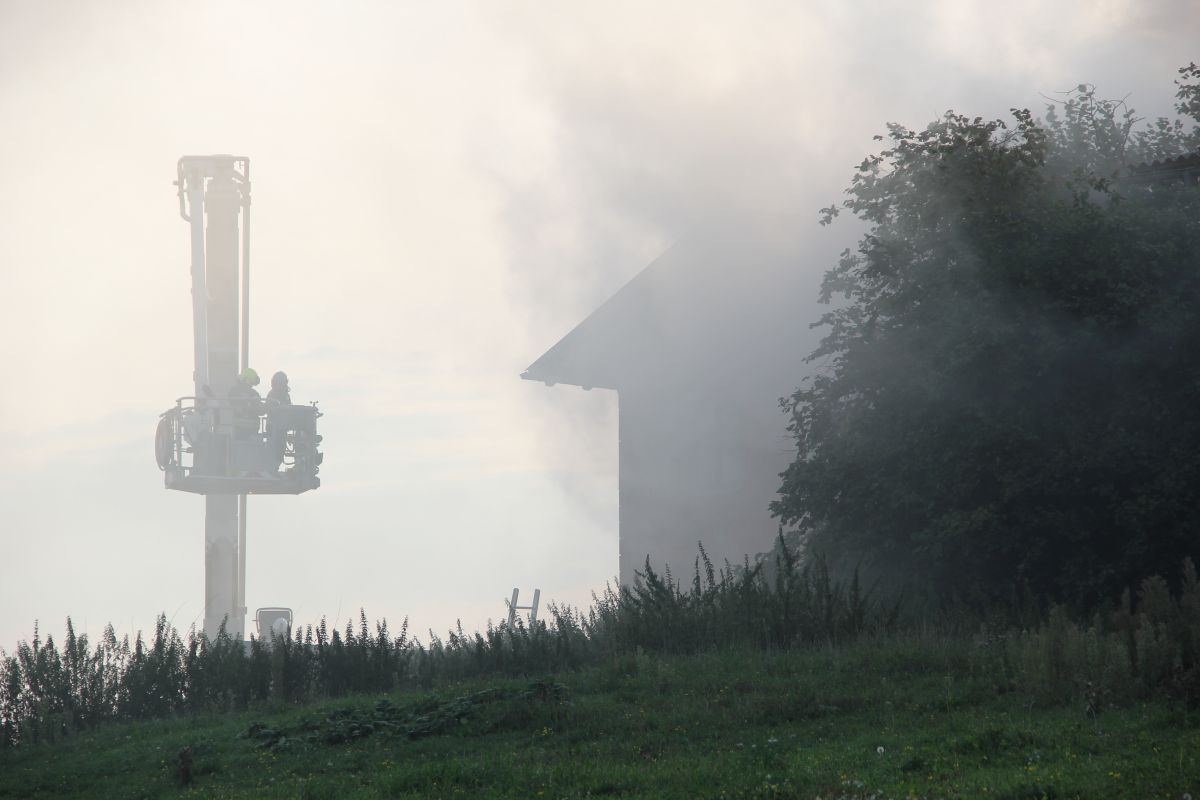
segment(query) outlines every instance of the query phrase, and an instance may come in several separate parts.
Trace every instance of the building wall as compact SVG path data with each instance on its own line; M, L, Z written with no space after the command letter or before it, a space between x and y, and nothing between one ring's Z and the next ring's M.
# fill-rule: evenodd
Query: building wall
M622 388L619 397L619 526L619 566L621 583L630 584L649 558L653 568L660 573L669 566L673 578L691 584L700 542L718 570L728 561L737 564L769 549L779 526L767 509L780 484L779 474L793 457L783 415L777 407L777 393L748 391L735 383L702 387L665 383Z
M822 335L810 326L825 310L818 304L820 278L846 244L783 221L768 222L767 227L734 220L729 225L685 236L529 367L524 378L614 389L619 392L619 580L631 583L648 556L656 571L669 565L674 578L690 583L700 541L717 568L769 550L778 527L768 508L781 483L780 474L795 454L778 401L820 366L804 362Z

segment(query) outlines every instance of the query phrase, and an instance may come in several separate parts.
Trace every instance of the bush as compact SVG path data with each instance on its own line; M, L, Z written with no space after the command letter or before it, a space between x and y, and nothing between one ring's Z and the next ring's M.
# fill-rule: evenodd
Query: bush
M330 630L325 621L269 642L233 640L222 628L213 640L192 629L185 642L160 614L151 640L118 638L110 625L93 648L85 636L77 636L69 619L63 649L37 633L10 657L0 651L0 748L50 741L109 720L133 720L288 703L488 676L539 676L597 663L637 663L653 654L689 654L715 650L779 649L875 642L898 633L917 655L941 641L963 641L958 632L966 618L902 619L898 603L885 606L853 576L845 583L832 579L824 562L813 558L802 566L780 538L774 557L716 570L701 547L690 589L647 566L633 586L605 589L586 612L551 604L549 622L502 624L468 636L459 624L444 640L430 631L428 645L409 637L407 619L395 637L384 620L371 628L361 610L358 629ZM1023 691L1042 704L1079 702L1093 714L1112 704L1163 694L1193 706L1200 702L1200 588L1193 563L1187 561L1179 594L1172 594L1163 580L1152 577L1142 583L1135 608L1128 593L1109 611L1081 623L1060 606L1032 627L1014 628L1002 608L979 624L969 669L1001 691Z

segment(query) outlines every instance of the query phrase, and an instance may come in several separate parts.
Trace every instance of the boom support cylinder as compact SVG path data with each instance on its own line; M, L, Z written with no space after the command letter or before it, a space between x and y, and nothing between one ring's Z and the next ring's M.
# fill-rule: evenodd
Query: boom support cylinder
M180 161L181 198L186 193L191 236L196 398L227 399L246 361L247 331L239 330L239 317L245 314L238 291L243 285L238 255L249 250L239 233L239 216L248 197L248 160L229 156L186 157ZM214 492L205 497L205 603L204 632L213 639L224 623L226 633L237 640L243 637L245 623L243 541L244 496ZM229 408L213 402L211 425L215 433L230 435L234 423ZM240 174L235 170L239 164L245 171Z

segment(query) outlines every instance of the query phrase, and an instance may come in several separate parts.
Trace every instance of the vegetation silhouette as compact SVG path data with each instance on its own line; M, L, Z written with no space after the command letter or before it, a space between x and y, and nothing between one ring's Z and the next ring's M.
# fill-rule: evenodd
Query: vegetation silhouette
M823 278L824 340L809 360L822 368L782 403L798 449L772 509L804 552L823 552L840 571L856 564L893 586L911 581L937 595L985 606L1023 584L1041 596L1092 609L1149 574L1173 575L1184 557L1200 558L1196 521L1200 482L1200 280L1196 257L1200 248L1200 67L1181 68L1176 109L1193 123L1160 119L1146 126L1123 103L1102 100L1091 85L1081 85L1038 119L1028 110L1013 109L1014 124L948 113L920 132L889 124L886 148L860 163L844 202L823 210L825 224L845 209L867 223L869 231ZM1194 170L1147 169L1147 162L1183 155Z

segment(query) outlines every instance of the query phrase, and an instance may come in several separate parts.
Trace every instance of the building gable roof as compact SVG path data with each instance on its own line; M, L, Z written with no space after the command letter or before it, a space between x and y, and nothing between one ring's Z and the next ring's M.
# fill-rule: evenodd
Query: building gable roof
M671 246L528 367L520 377L549 384L561 383L589 388L619 389L649 373L710 369L713 361L737 361L738 354L772 340L788 341L783 329L804 328L815 318L816 272L803 270L799 247L793 239L757 233L721 231L688 236ZM798 307L814 308L812 314L796 313Z

